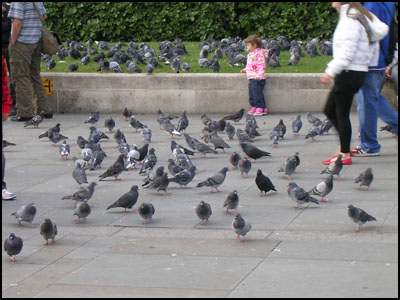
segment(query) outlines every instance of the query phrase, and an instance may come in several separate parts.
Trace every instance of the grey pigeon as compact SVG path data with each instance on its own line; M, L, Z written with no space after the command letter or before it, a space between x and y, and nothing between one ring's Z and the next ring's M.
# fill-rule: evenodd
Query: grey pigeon
M132 128L135 128L136 132L135 130L136 133L139 128L142 129L144 126L144 124L143 124L132 115L131 114L129 123Z
M90 147L89 149L89 144L87 144L84 146L86 147L81 150L81 152L82 158L86 161L90 161L90 160L92 157L93 150Z
M88 186L82 189L79 189L78 191L71 195L64 196L61 200L75 200L75 206L78 201L81 202L85 201L90 200L94 192L95 186L98 184L94 182L91 182Z
M54 143L52 144L55 145L61 140L69 139L69 138L57 132L49 132L48 135L49 140Z
M99 178L100 181L108 177L115 177L115 181L120 180L122 179L118 178L118 176L125 170L124 161L124 154L120 154L118 158L104 173L99 176L100 180Z
M123 116L124 116L126 121L129 121L129 119L133 114L131 110L128 110L128 109L126 106L123 111Z
M91 207L88 202L87 200L86 200L81 203L81 204L77 206L73 215L76 215L78 218L76 224L80 224L80 219L84 219L86 222L86 218L91 212Z
M49 70L53 69L54 67L55 69L56 64L55 60L52 58L48 60L46 60L45 67Z
M202 200L196 207L195 212L202 222L201 224L204 225L207 223L212 213L211 205Z
M171 150L173 153L175 148L178 148L182 149L184 154L194 156L194 152L184 147L177 143L175 142L177 141L171 140Z
M90 56L88 55L86 55L80 59L81 63L84 65L88 65L90 62Z
M172 176L174 176L178 173L184 170L183 168L175 164L175 161L172 159L168 159L168 169Z
M110 68L113 72L118 73L123 73L123 71L120 66L118 62L116 61L110 61Z
M231 146L224 141L223 138L218 135L216 131L214 131L211 133L211 137L210 142L214 145L214 149L223 149L223 152L225 152L224 148L231 148Z
M188 128L189 122L189 121L186 114L186 110L184 111L183 111L182 115L178 122L178 124L176 130L179 133L183 132L181 131L186 131L187 126Z
M178 56L176 56L173 60L172 58L171 64L170 66L172 71L175 73L179 73L180 63L181 65L180 61L180 57Z
M122 143L122 142L127 143L124 133L119 129L118 128L115 134L114 133L114 138L116 142L118 145Z
M74 71L78 70L78 63L71 63L73 64L69 64L67 67L70 71L74 72Z
M88 183L86 174L84 169L82 169L80 164L76 164L74 171L73 169L72 175L76 182L81 186L82 183Z
M129 152L130 152L130 148L129 144L125 143L126 142L121 142L118 146L118 148L119 152L125 155L126 157Z
M85 140L82 136L78 136L77 139L77 144L80 149L86 148L85 147L85 145L90 143L88 142L90 141Z
M170 195L170 193L168 193L167 188L169 184L170 180L169 182L168 174L169 173L165 172L160 176L153 180L155 181L150 183L150 186L156 189L157 189L157 195L162 190L168 195Z
M145 70L147 74L148 75L152 75L153 71L154 73L154 68L153 64L149 63L145 66Z
M152 218L155 212L154 206L150 203L142 203L140 207L139 206L138 211L140 215L144 220L144 224L148 224L148 223Z
M97 123L99 120L99 111L96 111L93 115L89 116L89 118L83 123L88 123L93 124Z
M237 235L237 239L240 239L240 235L241 236L244 238L240 240L240 242L244 242L246 241L245 236L251 229L251 224L249 224L247 220L240 215L242 214L236 214L232 223L232 227L234 231Z
M206 153L210 153L217 154L219 153L217 151L210 148L210 147L194 138L193 140L194 142L194 149L202 153L203 157L205 157Z
M270 153L259 149L252 144L250 143L246 143L240 143L240 147L241 146L243 151L245 152L247 156L255 160L260 158L264 156L270 156Z
M273 147L276 148L278 144L278 142L280 138L279 132L274 129L274 130L271 131L269 135L270 139L273 140Z
M25 123L24 127L26 127L30 125L32 125L37 128L38 128L39 124L43 121L45 112L43 111L41 111L39 115L36 115Z
M149 187L152 182L157 178L163 175L164 173L164 166L161 166L157 168L155 172L153 172L149 173L145 179L143 181L142 187L146 187L145 188Z
M295 136L299 135L299 132L302 127L302 124L301 115L298 115L294 121L293 119L292 125L292 129Z
M19 254L21 251L23 247L23 241L21 237L17 237L14 233L11 233L9 237L4 241L4 249L8 256L9 255L11 257L11 261L14 262L15 262L15 256Z
M92 157L90 170L92 171L96 169L97 168L101 168L101 164L106 156L107 156L105 152L100 148L101 149L97 149L92 152Z
M133 149L128 152L126 160L125 167L128 170L134 168L136 168L136 164L139 160L140 156L140 153L138 149L136 144L134 144L133 147Z
M360 183L359 188L360 190L361 188L361 186L367 186L372 192L372 190L370 187L374 177L372 172L372 168L367 168L366 170L361 173L354 179L354 183Z
M296 158L292 157L290 158L284 162L283 166L279 169L279 172L284 172L284 175L281 177L284 178L286 174L287 177L288 175L288 179L291 180L291 177L290 177L295 171L297 166L297 162Z
M297 184L293 182L289 182L288 186L289 186L288 190L288 194L291 199L295 202L297 203L296 209L302 209L301 205L303 204L313 202L311 203L319 204L318 200L314 198L307 192L302 188L298 186L297 185Z
M93 126L91 126L90 129L90 133L88 138L89 142L97 143L102 139L109 139L109 138L105 133Z
M31 228L35 228L32 223L37 211L36 206L35 208L34 203L29 203L31 204L21 206L17 211L12 213L11 215L14 215L17 220L18 218L18 222L19 226L21 226L21 222L26 222L30 224Z
M224 117L223 116L223 120L232 120L236 123L238 123L242 118L244 114L245 110L244 108L243 108L238 111L232 114L228 115Z
M319 135L320 131L320 127L318 126L312 126L309 130L306 136L305 135L305 139L311 138L313 142L315 140L314 137L318 135Z
M211 118L210 118L205 114L204 113L201 117L201 122L202 120L203 125L208 125L208 123L212 121Z
M225 132L228 136L228 141L232 141L234 136L235 136L235 132L236 130L235 126L233 126L230 122L226 122L225 128Z
M328 199L324 199L324 197L332 191L333 187L333 176L331 173L325 180L317 184L313 189L309 191L310 195L317 195L321 196L321 202L326 202L330 201Z
M323 170L322 170L320 174L326 174L324 173L336 175L338 176L338 179L343 180L339 175L343 167L342 159L342 155L340 154L339 154L336 160L332 162Z
M186 72L187 71L191 68L190 64L186 62L183 62L181 65L181 69Z
M2 147L3 149L9 146L16 146L16 144L11 142L7 142L9 141L3 139L2 142Z
M190 169L188 168L194 167L194 166L188 155L187 155L183 153L180 153L176 155L176 159L177 165L185 169ZM179 149L175 149L174 152L177 150Z
M300 60L300 55L301 54L295 52L291 53L289 60L288 65L292 65L294 66L298 64Z
M229 169L226 167L225 167L212 176L207 178L207 179L199 183L198 183L197 187L209 186L215 189L216 189L217 193L221 191L217 189L224 181L226 177L226 173ZM214 190L210 191L213 192L213 191Z
M196 167L192 166L188 169L184 169L181 171L177 173L176 173L174 177L169 179L169 182L173 182L177 183L181 186L185 186L186 187L188 183L190 183L193 179L195 175L195 168Z
M130 61L127 61L126 64L127 71L130 73L136 72L137 73L141 73L142 71L136 64Z
M223 204L223 207L226 207L226 214L229 214L229 209L237 209L239 201L239 197L237 191L238 190L235 190L226 195L225 200Z
M258 169L257 172L256 179L255 177L255 182L257 186L260 190L260 195L263 195L263 193L266 197L266 193L270 191L270 190L277 191L269 178L262 173L261 169Z
M267 66L270 68L275 68L280 67L279 59L277 55L274 53L273 53L269 55L267 59Z
M349 206L348 204L348 215L352 221L356 223L358 227L357 228L357 229L353 231L358 232L359 232L361 228L362 225L369 221L377 221L376 218L370 215L360 208L358 208L350 204Z
M325 119L322 123L320 132L319 134L321 135L326 134L326 136L329 132L329 131L333 126L333 124L331 120L327 119Z
M239 128L236 131L236 135L239 141L239 143L248 142L248 143L252 143L253 141L253 139L243 130Z
M63 144L59 145L59 151L62 158L66 158L64 159L67 160L67 158L70 152L70 148L69 143L68 145L65 139L63 142Z
M239 162L241 158L240 154L236 153L238 152L233 152L231 155L229 160L233 167L232 170L235 169L239 168L238 167Z
M308 122L314 125L315 126L320 126L322 123L322 121L317 117L312 114L313 113L308 112L307 114L307 118Z
M155 154L155 150L156 149L152 148L150 150L149 148L148 154L145 158L141 167L141 169L139 172L140 176L142 174L144 174L149 171L152 171L157 162L157 158Z
M251 168L252 164L250 160L245 157L239 160L239 169L241 173L242 177L246 178L248 177L247 173L248 174Z
M284 136L286 132L286 126L283 121L283 119L280 119L279 123L274 128L274 130L278 132L280 138L283 139L284 139Z
M196 150L195 145L194 139L188 134L186 133L184 134L185 140L188 146L194 150Z
M126 214L127 210L127 209L131 209L136 203L138 199L139 196L138 187L137 185L133 185L129 191L121 196L121 197L112 204L107 207L107 210L111 208L121 207L125 209L124 211ZM132 210L136 212L136 209Z
M105 119L104 124L105 127L108 128L109 132L112 132L114 127L115 127L115 122L110 115L109 117Z
M150 128L148 128L145 124L144 127L142 129L141 134L142 138L145 142L149 144L151 142L152 132Z
M47 245L48 247L48 240L51 239L52 241L52 245L55 241L55 237L58 233L57 227L55 223L48 218L46 218L44 222L40 226L40 233L46 241L47 242L43 245Z

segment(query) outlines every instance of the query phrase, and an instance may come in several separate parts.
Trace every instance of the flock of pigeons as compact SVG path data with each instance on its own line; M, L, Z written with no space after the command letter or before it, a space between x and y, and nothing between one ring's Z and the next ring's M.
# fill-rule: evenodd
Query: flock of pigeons
M218 149L232 148L219 134L225 133L230 141L236 137L244 154L240 155L239 151L232 152L228 159L233 169L239 169L242 176L246 177L256 160L271 156L270 153L255 146L254 139L262 134L257 131L258 125L255 117L246 113L244 108L217 121L212 119L205 114L200 117L204 127L198 139L189 135L186 131L190 123L185 110L180 117L158 111L157 120L161 129L166 131L171 137L171 151L174 158L169 158L167 169L163 166L157 166L156 150L151 146L152 130L136 118L131 111L125 108L123 115L135 131L140 130L144 145L140 148L134 143L132 147L128 144L123 132L119 128L114 132L115 122L110 116L104 120L104 126L111 132L118 147L119 154L118 159L99 176L99 181L110 177L119 180L121 173L140 167L138 174L144 176L142 187L157 190L157 195L162 191L168 194L167 188L171 182L185 188L193 181L197 169L190 157L199 152L202 157L218 154ZM81 150L81 158L74 157L75 167L71 176L81 188L72 194L64 196L61 200L74 200L77 225L89 216L92 209L89 201L93 196L97 182L88 183L86 171L92 171L100 167L106 155L99 141L110 138L96 126L101 115L97 111L84 122L91 125L88 139L78 135L76 143ZM299 153L297 152L285 161L279 171L284 173L283 178L290 180L287 192L290 199L297 203L296 209L301 209L303 204L321 203L311 195L321 196L321 202L330 201L325 198L333 189L333 179L335 175L339 178L343 166L341 156L321 171L321 174L329 174L327 178L308 191L293 182L291 177L300 163ZM237 210L239 199L239 193L235 190L226 195L223 205L228 215L230 209L235 211L232 227L239 240L245 243L245 236L251 229L251 225ZM60 133L60 122L53 127L39 135L39 139L46 137L55 145L61 141L59 151L61 158L67 160L71 148L67 142L68 138ZM137 203L139 196L139 186L133 185L130 189L105 209L124 208L125 213ZM322 121L311 113L307 113L307 120L312 126L305 138L314 138L318 135L327 134L331 126L326 120ZM219 187L224 183L229 167L224 167L213 175L199 182L196 187L208 187L220 193ZM34 228L32 223L37 211L34 202L21 207L12 214L20 223L25 222ZM358 226L355 231L359 231L364 223L377 220L360 208L348 205L348 215ZM23 246L23 240L11 233L4 243L5 250L13 262ZM258 169L255 182L260 191L260 196L276 190L271 180ZM48 239L54 241L58 232L55 222L47 218L40 226L40 233L48 244ZM155 212L154 204L145 202L131 211L137 211L146 224L150 222ZM195 212L204 226L212 215L211 205L202 200L196 207ZM269 135L274 147L278 147L278 141L283 139L288 129L281 119ZM369 188L373 180L372 168L368 168L353 181ZM302 127L301 114L292 121L292 130L294 135L298 135ZM43 120L42 112L23 125L38 127ZM172 137L183 135L188 148L178 144ZM245 117L245 129L235 128L239 123ZM175 119L179 119L176 127L171 121ZM89 184L84 188L81 184Z
M185 46L179 38L175 38L173 42L167 40L160 42L158 48L160 55L157 56L156 51L143 42L138 45L134 41L130 41L128 45L120 42L113 46L104 41L94 42L90 40L84 45L76 41L67 40L65 46L60 45L60 48L57 54L59 61L63 61L66 57L70 57L78 61L66 66L71 71L75 71L79 69L79 64L86 65L93 62L98 64L98 71L108 71L122 73L121 63L125 65L127 72L132 73L136 72L141 74L143 66L147 74L152 74L156 68L163 68L162 63L170 67L174 73L179 73L179 71L188 71L191 67L189 63L185 62L181 62L181 56L188 54ZM281 51L289 51L290 55L288 65L297 65L302 57L306 54L311 57L319 56L321 54L332 56L332 42L324 39L320 41L319 38L308 38L306 42L291 40L283 36L279 36L271 39L265 38L262 39L262 47L270 52L266 62L269 68L275 68L280 67L279 58ZM230 37L218 41L212 38L208 38L199 45L200 50L197 62L200 67L209 68L214 72L219 72L220 68L219 60L224 56L227 57L229 66L237 66L246 65L247 58L242 54L247 50L246 45L243 39L239 37L234 38ZM51 55L42 55L42 60L45 61L45 67L50 70L56 66L56 62ZM127 48L126 52L121 48L126 46ZM97 43L97 47L93 46Z

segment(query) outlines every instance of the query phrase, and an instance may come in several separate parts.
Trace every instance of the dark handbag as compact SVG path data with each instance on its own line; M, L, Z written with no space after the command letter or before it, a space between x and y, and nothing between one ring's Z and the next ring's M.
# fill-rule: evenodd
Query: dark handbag
M35 3L33 2L34 7L37 12L42 24L42 31L41 48L41 52L45 54L53 55L57 53L59 50L59 44L61 44L61 40L57 33L53 32L50 31L45 24L43 17L40 12Z

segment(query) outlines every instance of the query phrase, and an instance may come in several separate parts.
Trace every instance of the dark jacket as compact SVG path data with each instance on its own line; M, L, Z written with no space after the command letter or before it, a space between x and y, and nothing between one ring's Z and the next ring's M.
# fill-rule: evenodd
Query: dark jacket
M8 46L10 40L11 32L11 24L12 26L11 19L7 17L10 9L10 4L8 4L4 2L2 2L2 7L3 5L6 9L6 10L2 16L2 45L6 45Z

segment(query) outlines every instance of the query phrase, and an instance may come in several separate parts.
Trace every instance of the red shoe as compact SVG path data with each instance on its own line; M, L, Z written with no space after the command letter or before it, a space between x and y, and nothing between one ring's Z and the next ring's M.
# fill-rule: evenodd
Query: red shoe
M356 148L350 151L350 156L353 156L359 153L361 149L358 145Z
M351 158L347 158L349 159L345 159L343 160L342 158L342 164L345 165L352 165L352 161ZM328 165L332 163L333 162L332 159L334 158L330 158L327 160L323 161L323 162L324 165Z

